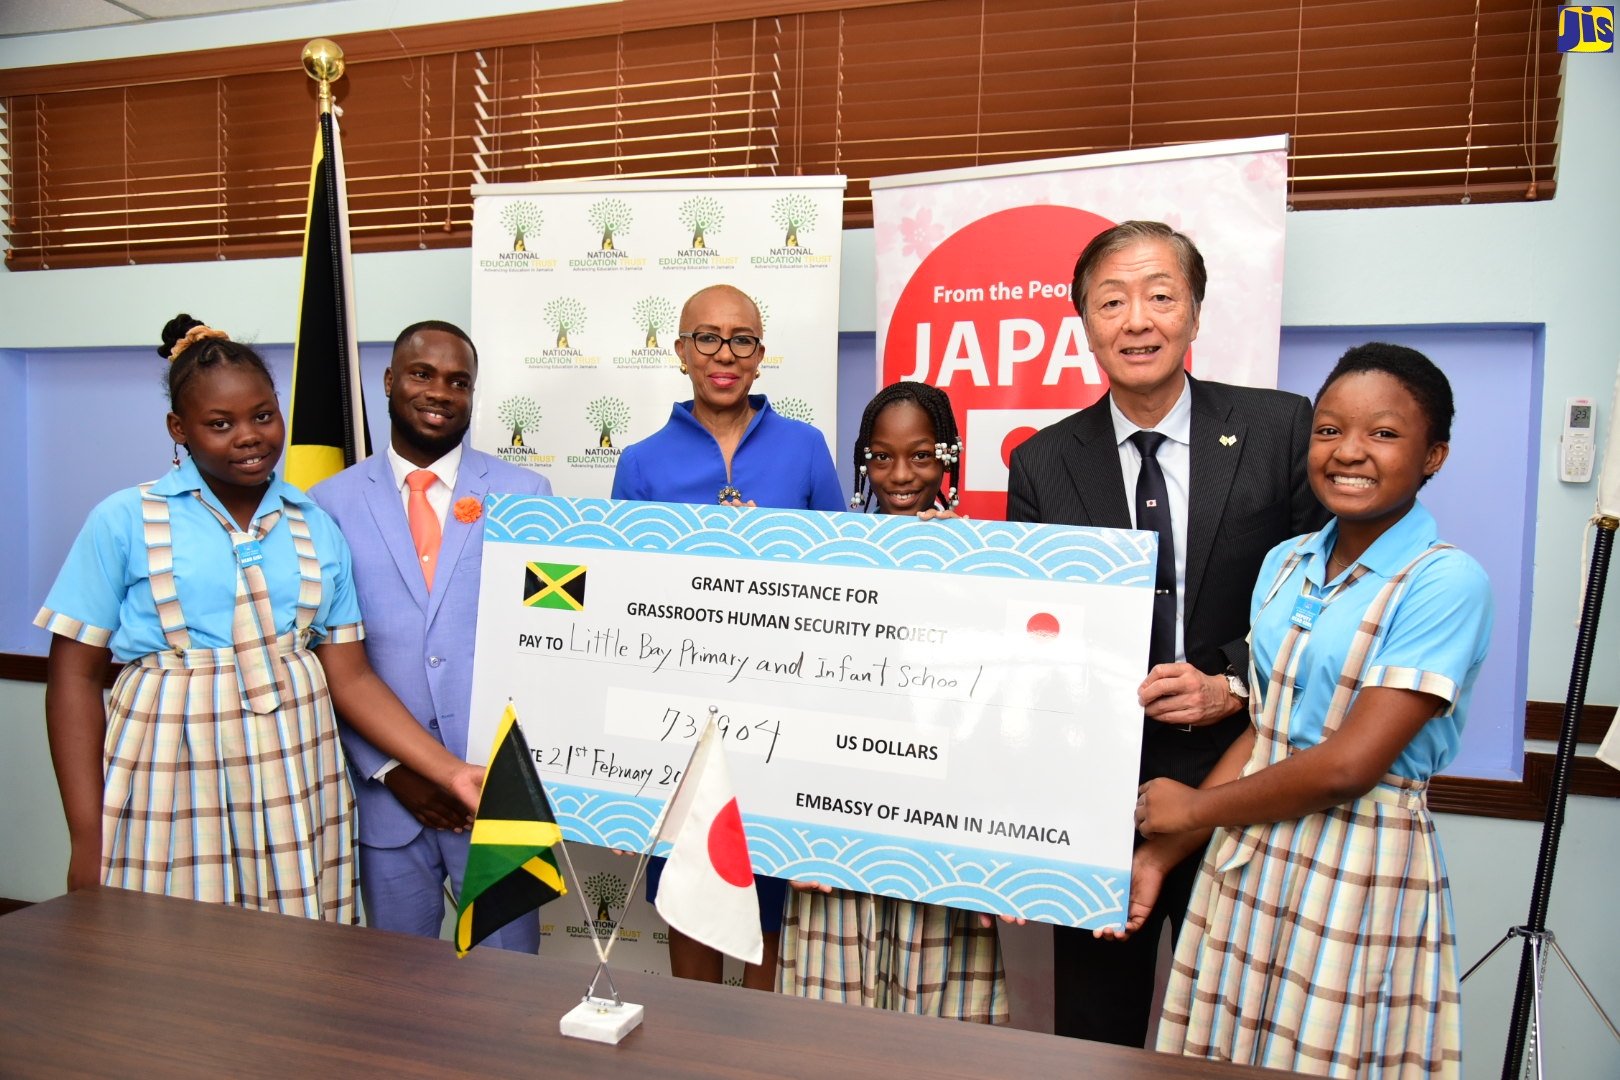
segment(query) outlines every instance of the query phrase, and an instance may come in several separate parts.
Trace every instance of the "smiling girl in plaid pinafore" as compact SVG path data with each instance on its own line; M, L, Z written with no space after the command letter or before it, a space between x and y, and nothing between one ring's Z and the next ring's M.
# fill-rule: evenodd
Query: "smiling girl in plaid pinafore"
M1007 1024L1011 1017L998 929L989 916L975 911L839 889L823 884L794 882L783 927L778 989L792 995L987 1024ZM933 519L954 518L963 448L948 395L935 386L899 381L880 391L866 406L854 448L856 484L850 507L864 511L875 501L878 513Z
M343 922L355 921L354 803L335 726L334 701L365 736L475 806L482 771L459 761L428 737L368 667L346 545L331 519L298 490L275 477L285 429L270 377L257 353L182 315L164 328L176 469L154 483L116 493L93 510L35 622L53 633L45 709L52 753L70 833L69 890L102 884ZM125 664L104 707L102 674L110 658Z
M1309 464L1312 488L1336 519L1320 532L1278 546L1262 566L1253 604L1251 733L1239 739L1199 790L1161 779L1142 786L1137 826L1149 839L1136 853L1129 932L1150 903L1165 870L1213 833L1178 944L1157 1045L1164 1051L1338 1077L1405 1078L1460 1075L1460 1002L1446 875L1425 795L1428 778L1453 760L1492 625L1490 584L1478 562L1438 540L1436 523L1415 496L1446 459L1453 405L1446 377L1421 354L1399 346L1370 344L1348 351L1318 394Z

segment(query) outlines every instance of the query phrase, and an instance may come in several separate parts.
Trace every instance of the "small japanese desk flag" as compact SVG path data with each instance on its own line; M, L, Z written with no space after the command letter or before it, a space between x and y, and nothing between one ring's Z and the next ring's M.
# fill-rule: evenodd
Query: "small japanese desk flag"
M744 829L725 760L720 734L711 716L668 809L658 838L673 843L654 904L667 924L698 941L746 963L759 964L763 957L763 944L758 903Z

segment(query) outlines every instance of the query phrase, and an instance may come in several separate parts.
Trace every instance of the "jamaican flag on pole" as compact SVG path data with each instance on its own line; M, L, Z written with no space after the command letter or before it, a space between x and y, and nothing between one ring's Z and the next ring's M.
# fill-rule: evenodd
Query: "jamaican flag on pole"
M321 112L311 169L303 255L303 275L291 394L284 478L302 490L370 455L370 445L361 392L359 356L353 298L346 187L339 129L331 112Z
M516 719L514 707L509 703L504 711L485 778L458 904L456 943L458 955L463 955L491 933L567 891L551 848L562 838L534 766L532 755Z

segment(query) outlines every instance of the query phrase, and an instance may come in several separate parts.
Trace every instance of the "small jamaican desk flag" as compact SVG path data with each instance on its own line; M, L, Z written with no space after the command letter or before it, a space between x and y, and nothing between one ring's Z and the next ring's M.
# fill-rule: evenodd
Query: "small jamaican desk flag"
M484 781L458 905L456 944L459 957L510 921L568 892L551 849L562 837L538 777L530 749L516 720L515 709L509 702L503 714Z

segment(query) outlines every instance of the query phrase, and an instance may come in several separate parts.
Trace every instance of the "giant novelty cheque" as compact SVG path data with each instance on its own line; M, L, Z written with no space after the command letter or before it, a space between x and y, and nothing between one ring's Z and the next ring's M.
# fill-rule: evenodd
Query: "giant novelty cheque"
M1085 927L1122 923L1128 892L1142 714L1136 696L1150 632L1155 534L1009 523L525 496L489 497L468 757L486 761L501 710L513 699L566 839L639 851L672 792L712 708L722 733L756 874L822 882L865 892Z

